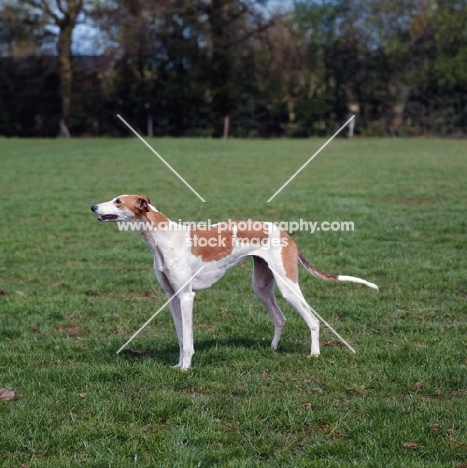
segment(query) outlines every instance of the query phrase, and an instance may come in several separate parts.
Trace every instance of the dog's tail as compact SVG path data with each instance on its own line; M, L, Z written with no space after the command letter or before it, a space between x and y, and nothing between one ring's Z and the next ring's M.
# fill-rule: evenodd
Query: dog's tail
M311 274L316 277L324 280L333 281L349 282L360 283L365 285L376 290L380 290L376 284L368 282L365 280L356 277L330 274L319 270L312 266L299 251L298 256L300 262L305 269Z

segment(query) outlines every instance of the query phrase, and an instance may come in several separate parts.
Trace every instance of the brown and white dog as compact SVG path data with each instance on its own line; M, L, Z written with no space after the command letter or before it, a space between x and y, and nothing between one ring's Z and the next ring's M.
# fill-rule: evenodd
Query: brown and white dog
M253 257L253 290L268 311L274 324L275 332L271 345L275 350L279 343L286 320L274 297L275 281L282 295L302 317L311 331L311 356L318 356L320 352L319 343L319 323L302 295L298 282L298 262L313 276L326 280L362 283L371 288L378 289L377 285L355 277L329 274L316 269L305 259L288 233L271 223L238 221L207 226L183 226L171 221L151 204L149 198L143 195L122 195L110 201L94 205L91 208L101 222L113 222L133 223L154 255L154 267L157 278L169 298L181 288L177 296L169 303L177 334L180 350L179 363L175 366L185 370L190 367L194 352L193 335L193 310L194 292L208 288L216 282L231 268L248 256ZM200 272L190 279L202 267Z

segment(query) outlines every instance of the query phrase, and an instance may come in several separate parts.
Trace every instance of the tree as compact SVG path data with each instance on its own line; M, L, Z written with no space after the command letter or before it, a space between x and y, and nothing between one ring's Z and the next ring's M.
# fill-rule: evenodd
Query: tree
M17 57L39 54L42 46L52 41L52 34L46 30L38 12L34 8L19 4L15 1L10 1L3 4L0 8L0 56Z
M206 32L210 41L211 69L210 92L213 123L213 136L218 137L222 135L223 118L233 111L238 88L235 78L237 67L246 65L242 62L242 52L245 48L249 40L268 28L274 23L275 18L266 16L261 8L268 4L266 0L206 0L198 0L197 4L200 17L204 17L209 28Z
M139 129L152 134L154 118L156 123L157 132L177 136L183 134L187 126L186 114L189 110L192 101L191 91L196 83L197 37L196 11L187 0L165 1L144 1L134 2L126 0L120 0L118 9L114 11L111 22L106 26L113 30L114 40L119 44L118 49L120 57L117 61L113 78L113 89L109 97L114 102L119 103L120 110L131 118Z
M58 29L56 46L58 59L57 69L60 80L61 112L60 123L60 130L62 134L68 137L70 136L67 124L69 120L72 88L71 46L72 40L72 33L78 21L79 15L83 12L84 0L28 0L28 3L37 10L41 12L43 20L48 23L49 28Z

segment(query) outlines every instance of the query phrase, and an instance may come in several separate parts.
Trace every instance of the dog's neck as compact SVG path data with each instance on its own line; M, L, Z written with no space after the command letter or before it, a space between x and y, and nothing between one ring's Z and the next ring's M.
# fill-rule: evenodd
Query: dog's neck
M151 208L149 212L145 213L146 221L152 225L154 230L166 230L170 224L173 224L173 222L160 212L155 209Z
M144 213L143 222L146 223L146 229L140 227L139 232L142 238L146 243L152 252L155 254L157 249L158 238L162 235L169 232L175 223L168 218L152 206L150 206L149 212Z

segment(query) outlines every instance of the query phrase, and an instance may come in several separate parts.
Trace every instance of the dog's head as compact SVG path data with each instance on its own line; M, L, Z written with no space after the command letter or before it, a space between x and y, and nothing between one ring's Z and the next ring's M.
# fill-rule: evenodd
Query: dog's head
M90 210L99 215L98 220L102 222L117 221L132 221L143 216L143 215L151 210L150 199L144 195L122 195L107 202L100 203L92 206Z

